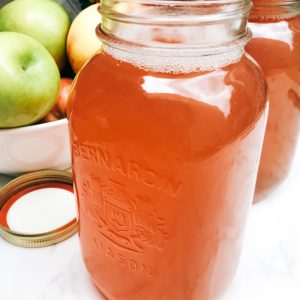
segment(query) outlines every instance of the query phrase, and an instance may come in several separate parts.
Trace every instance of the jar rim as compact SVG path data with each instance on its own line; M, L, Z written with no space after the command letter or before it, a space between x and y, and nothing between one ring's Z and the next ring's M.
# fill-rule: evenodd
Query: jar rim
M103 16L101 25L105 32L109 33L105 24L112 22L143 25L183 26L215 24L226 22L235 22L242 19L246 19L249 15L252 4L251 0L189 0L185 1L181 0L102 0L98 8L99 13Z
M188 22L189 24L195 22L201 23L208 22L216 22L228 19L234 19L247 16L248 15L252 4L251 0L186 0L132 0L102 0L97 10L102 14L103 19L107 18L113 20L123 22L127 22L139 24L150 24L154 22L157 24L160 23L164 24L169 23L176 24ZM136 6L148 8L152 6L156 8L161 7L169 7L171 11L160 16L153 14L147 10L148 15L142 15L141 10L135 11ZM175 14L174 11L177 8L182 8L186 9L191 8L193 9L200 6L200 10L188 10L189 13ZM223 10L218 8L222 7L227 7Z
M251 0L190 0L186 1L180 0L102 0L99 9L102 16L101 28L96 31L108 52L124 51L122 55L117 56L122 57L127 53L137 53L143 57L159 56L166 57L169 65L171 55L179 59L197 57L200 62L204 61L207 66L208 56L213 56L216 61L233 61L242 56L244 52L244 46L252 35L247 29L247 19L251 6Z
M250 21L260 20L264 20L266 21L270 20L275 21L279 21L283 19L288 19L296 17L300 14L300 1L288 0L253 0L253 6L249 16Z
M297 4L299 4L299 1L295 0L261 0L252 0L254 6L287 6Z
M247 3L251 1L249 0L133 0L135 1L129 0L117 0L119 1L113 0L115 1L109 1L109 3L118 2L136 2L142 4L152 4L159 5L157 4L166 5L175 4L187 6L187 5L191 5L208 4L206 5L216 4L245 3ZM107 2L105 0L101 2L101 6L102 5Z

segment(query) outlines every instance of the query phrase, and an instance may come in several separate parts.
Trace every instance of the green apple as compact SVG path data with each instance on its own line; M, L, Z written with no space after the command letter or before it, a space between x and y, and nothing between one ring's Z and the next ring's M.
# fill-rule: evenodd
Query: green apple
M30 36L40 42L51 54L55 60L60 70L62 70L66 62L66 40L70 24L70 20L68 15L62 6L51 0L16 0L9 3L0 10L0 31L12 31L22 33Z
M60 76L58 68L54 60L47 50L38 42L28 36L22 34L11 32L0 32L0 122L0 128L9 128L27 125L36 122L48 113L54 105L59 91L60 83Z

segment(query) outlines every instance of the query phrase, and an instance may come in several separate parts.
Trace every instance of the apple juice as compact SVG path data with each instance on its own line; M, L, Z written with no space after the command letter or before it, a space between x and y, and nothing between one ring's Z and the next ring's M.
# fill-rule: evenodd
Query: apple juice
M130 20L147 12L152 16L152 28L134 24L128 33L121 22L114 25L106 14L106 5L112 5L102 0L103 24L98 33L103 42L103 49L93 57L79 73L70 96L68 112L74 177L79 217L79 234L83 258L94 282L102 294L109 299L150 299L193 299L210 300L219 297L232 279L240 256L245 222L252 202L267 113L266 98L266 87L260 71L254 63L244 55L243 46L248 39L245 22L241 22L243 37L225 52L211 53L208 59L199 45L194 45L188 50L183 46L197 38L199 31L214 31L218 28L207 28L201 14L216 14L214 6L204 11L202 0L191 10L189 1L179 3L174 0L171 8L166 4L154 5L155 13L142 6L128 8L122 13L115 8L115 19L123 18L125 13L130 15ZM202 25L189 29L178 27L174 36L172 22L175 12L180 19L185 14L184 23L189 26L190 19L185 15L196 11ZM163 28L156 28L156 16L163 11L170 24L165 24ZM141 47L117 38L118 34L145 44ZM213 40L216 49L220 50L223 41ZM115 35L107 34L105 24L109 24ZM223 31L222 36L227 35L234 39L234 33ZM211 33L207 38L219 38ZM217 14L215 18L222 18L223 14ZM227 7L219 6L222 11ZM249 2L244 11L250 7Z
M299 134L300 124L300 5L299 1L291 1L288 3L282 0L269 1L269 6L260 6L260 1L254 1L255 6L250 18L250 27L253 33L253 38L246 47L247 52L260 64L266 77L269 88L270 109L265 138L264 141L257 182L255 200L260 200L271 192L287 175L291 166Z

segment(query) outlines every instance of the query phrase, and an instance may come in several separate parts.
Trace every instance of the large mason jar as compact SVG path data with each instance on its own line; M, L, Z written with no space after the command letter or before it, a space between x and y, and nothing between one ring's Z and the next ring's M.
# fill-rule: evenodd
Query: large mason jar
M284 180L288 173L292 163L297 142L299 136L300 122L300 1L282 0L254 0L254 5L250 15L250 22L249 26L253 33L253 38L247 46L246 50L261 66L265 75L269 87L270 109L266 132L256 187L255 200L257 201L262 199L268 195Z
M84 262L95 284L106 298L119 300L192 299L210 300L219 297L232 279L239 259L245 223L253 197L267 114L266 85L259 68L243 53L250 36L246 29L250 0L231 0L217 1L103 0L101 5L102 23L97 32L103 43L102 49L91 59L79 73L70 96L69 118L74 178L79 212L79 234Z

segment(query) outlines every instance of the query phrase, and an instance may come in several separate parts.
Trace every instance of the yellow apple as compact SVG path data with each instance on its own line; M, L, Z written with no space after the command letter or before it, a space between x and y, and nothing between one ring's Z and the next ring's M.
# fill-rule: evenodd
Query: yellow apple
M68 35L67 40L67 52L70 63L74 72L77 73L85 63L94 53L100 49L101 45L101 41L96 35L95 31L96 27L100 24L101 20L101 16L97 9L100 4L95 4L90 6L85 9L76 17L71 25Z

